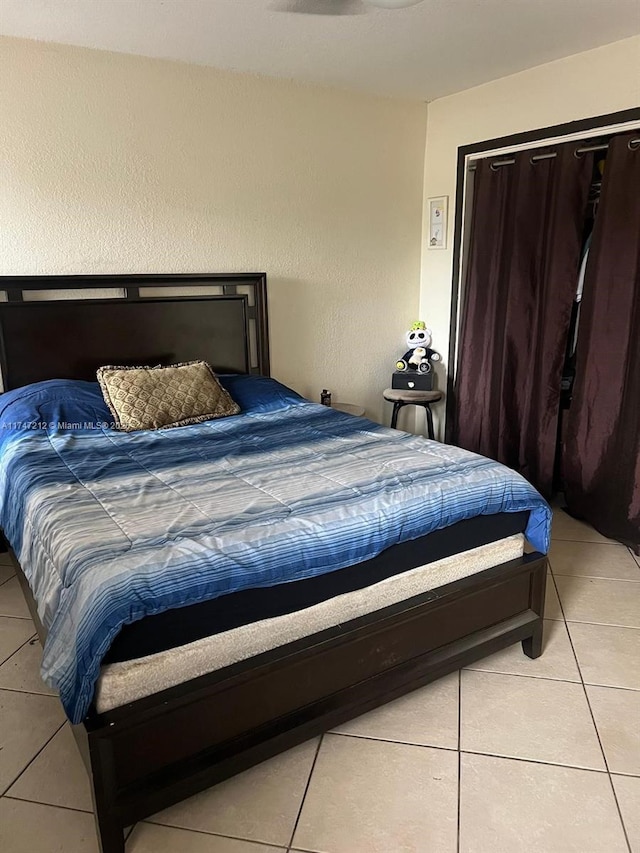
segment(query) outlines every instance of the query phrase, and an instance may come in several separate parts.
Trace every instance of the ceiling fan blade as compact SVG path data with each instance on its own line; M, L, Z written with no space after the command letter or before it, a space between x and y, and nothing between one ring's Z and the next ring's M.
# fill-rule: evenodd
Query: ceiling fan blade
M366 10L360 0L281 0L273 7L274 11L300 14L315 15L323 15L332 16L365 14Z

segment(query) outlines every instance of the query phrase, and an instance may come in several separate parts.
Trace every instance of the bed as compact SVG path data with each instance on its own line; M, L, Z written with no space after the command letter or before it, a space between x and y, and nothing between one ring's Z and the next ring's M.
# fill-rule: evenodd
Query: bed
M270 379L265 275L234 275L4 279L7 302L0 304L0 335L4 394L0 399L0 509L3 532L45 649L42 672L59 693L91 776L98 835L103 853L122 853L123 828L275 754L518 640L529 657L540 655L550 510L522 479L491 461L317 406ZM196 357L209 361L243 411L236 417L155 433L121 434L109 428L94 378L98 365L188 361ZM523 554L524 534L540 550ZM30 298L35 291L46 291L44 301Z

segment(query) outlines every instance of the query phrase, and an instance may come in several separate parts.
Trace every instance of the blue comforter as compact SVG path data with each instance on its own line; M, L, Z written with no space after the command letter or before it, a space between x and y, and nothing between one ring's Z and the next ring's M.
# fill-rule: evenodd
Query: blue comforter
M77 724L89 709L102 658L122 626L152 614L242 590L306 578L372 558L386 548L476 515L531 510L526 536L539 551L547 552L551 511L543 499L522 477L498 463L463 450L403 433L311 403L272 380L254 377L227 377L223 380L243 410L240 415L164 431L123 433L110 428L110 417L96 383L49 380L0 396L0 523L26 574L48 633L42 667L44 681L58 690L69 719Z

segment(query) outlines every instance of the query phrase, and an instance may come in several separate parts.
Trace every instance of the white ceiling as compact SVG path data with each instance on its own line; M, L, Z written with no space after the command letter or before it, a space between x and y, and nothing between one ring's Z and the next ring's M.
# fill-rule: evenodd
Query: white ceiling
M360 6L361 14L342 16L288 14L276 10L292 0L0 0L0 33L9 35L196 63L390 95L429 100L559 58L640 33L640 0L426 0L418 6L392 11Z

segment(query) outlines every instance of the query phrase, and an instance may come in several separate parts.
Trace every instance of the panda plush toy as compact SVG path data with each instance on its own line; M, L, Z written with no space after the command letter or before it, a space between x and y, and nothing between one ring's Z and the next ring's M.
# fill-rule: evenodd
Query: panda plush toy
M441 360L441 356L434 350L430 348L432 337L431 330L426 328L426 323L417 320L406 334L406 343L409 349L396 363L396 370L400 372L413 371L423 374L431 373L432 367L432 362L437 362Z

